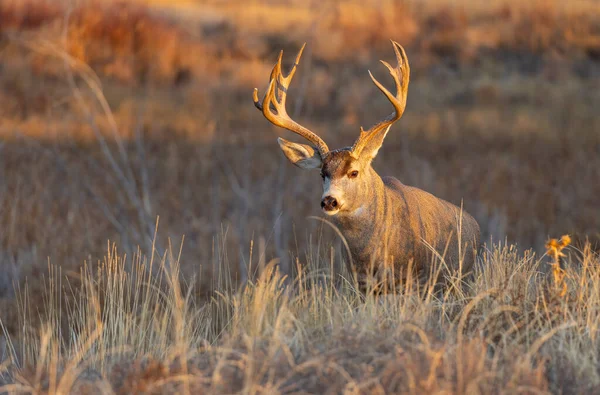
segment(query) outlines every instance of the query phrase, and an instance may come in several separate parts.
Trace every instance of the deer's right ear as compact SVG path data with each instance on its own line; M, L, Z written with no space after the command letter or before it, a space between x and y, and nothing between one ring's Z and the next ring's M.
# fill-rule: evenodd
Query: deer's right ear
M282 138L278 138L278 142L282 151L291 163L303 169L311 169L320 168L322 165L322 159L318 151L312 147L308 145L290 142Z

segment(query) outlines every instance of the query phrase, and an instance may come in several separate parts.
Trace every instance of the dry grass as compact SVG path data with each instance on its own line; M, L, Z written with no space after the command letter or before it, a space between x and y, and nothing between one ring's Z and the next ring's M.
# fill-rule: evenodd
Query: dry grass
M512 247L498 245L484 253L470 283L454 282L452 288L439 295L407 286L399 295L362 299L350 283L335 287L329 275L304 268L287 288L275 265L269 263L259 278L240 291L227 287L201 306L192 298L194 284L179 285L179 257L168 252L163 256L123 258L112 247L104 260L96 265L86 265L78 276L64 276L54 268L43 291L45 304L37 309L47 312L41 332L29 331L36 314L28 304L30 290L19 292L19 327L26 329L21 339L8 345L13 363L5 366L6 389L27 392L145 393L184 392L238 393L342 392L463 393L591 393L600 389L600 375L597 370L600 257L589 250L574 251L565 263L569 292L562 294L551 286L552 273L544 274L547 258L538 259L528 253L521 255ZM61 286L73 293L70 304L61 304ZM77 286L72 286L69 277L76 279ZM28 361L23 368L15 361Z
M72 8L68 1L1 1L0 7L0 319L13 344L0 336L0 358L10 355L13 361L0 366L0 380L26 392L163 392L175 390L218 392L483 392L592 392L599 389L597 327L599 306L596 244L600 239L600 121L600 8L596 1L492 1L474 5L471 1L305 2L137 2L85 1ZM250 104L252 88L263 89L279 49L286 50L285 63L304 40L308 47L292 89L290 112L301 122L319 132L332 147L350 145L359 130L387 113L389 105L368 79L367 68L387 82L375 60L390 58L390 37L406 47L413 71L407 113L388 137L374 167L464 207L478 219L489 247L472 282L457 285L444 295L406 293L363 302L337 274L342 271L334 233L322 223L307 218L318 213L318 177L295 170L281 157L274 140L277 133ZM566 233L574 239L566 249L567 261L534 257L526 248L542 252L548 236ZM169 243L185 235L181 260ZM272 259L291 276L286 289ZM239 291L239 278L248 276L251 284ZM127 257L120 256L107 241L114 242Z

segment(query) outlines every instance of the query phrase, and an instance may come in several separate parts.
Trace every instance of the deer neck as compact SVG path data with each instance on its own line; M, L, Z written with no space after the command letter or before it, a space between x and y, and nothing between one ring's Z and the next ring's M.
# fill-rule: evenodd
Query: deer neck
M357 268L363 268L378 257L386 257L391 241L396 240L402 225L397 222L402 218L393 212L396 208L393 199L380 176L372 169L373 174L363 195L363 201L361 206L353 212L336 218L336 224L348 246L354 264L358 265Z

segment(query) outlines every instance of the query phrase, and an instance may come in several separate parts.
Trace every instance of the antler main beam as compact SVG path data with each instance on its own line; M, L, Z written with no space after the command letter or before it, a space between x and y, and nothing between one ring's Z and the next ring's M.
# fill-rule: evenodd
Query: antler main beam
M270 78L269 86L262 102L259 102L258 95L258 89L254 88L253 99L255 105L272 124L289 130L303 137L314 145L323 158L329 151L325 142L316 134L292 120L287 113L285 106L288 89L297 67L306 44L304 44L298 53L294 64L290 72L285 77L282 72L282 61L283 51L280 52L277 63L272 70Z
M352 156L357 158L370 140L381 132L388 129L392 124L401 118L406 106L408 88L410 73L410 69L406 53L402 46L393 40L392 41L398 65L395 68L381 59L381 63L386 66L394 80L396 88L396 96L391 93L379 82L374 77L369 70L369 75L374 83L378 88L388 99L394 107L394 112L383 119L366 131L361 126L361 132L359 137L354 144L352 148Z

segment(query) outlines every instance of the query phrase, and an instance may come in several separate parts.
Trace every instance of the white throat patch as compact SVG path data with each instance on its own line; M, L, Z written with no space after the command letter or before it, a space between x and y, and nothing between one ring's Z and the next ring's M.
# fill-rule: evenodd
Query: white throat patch
M350 216L358 216L364 213L365 209L365 205L361 206L349 213Z

